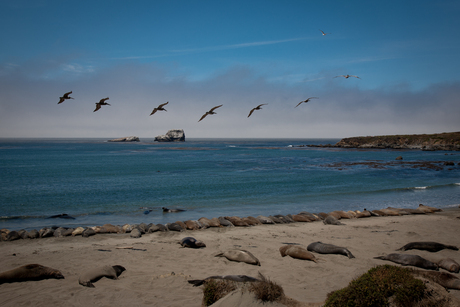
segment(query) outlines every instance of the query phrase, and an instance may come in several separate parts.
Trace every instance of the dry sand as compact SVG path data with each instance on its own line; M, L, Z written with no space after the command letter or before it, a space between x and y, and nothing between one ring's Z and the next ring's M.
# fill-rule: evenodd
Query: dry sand
M188 284L187 279L202 279L214 275L242 274L257 277L259 272L283 287L287 296L302 302L318 303L324 301L329 292L346 286L352 280L377 265L394 263L372 258L393 252L407 243L417 241L433 241L460 247L460 209L454 208L431 214L388 217L377 217L343 220L344 226L325 225L320 222L267 225L249 227L215 228L193 231L144 234L140 239L133 239L127 234L100 234L87 238L79 237L49 238L20 240L9 242L0 242L1 272L23 265L35 263L61 270L66 279L54 279L0 284L0 306L166 306L201 306L202 289ZM348 248L356 258L350 259L341 255L325 255L315 254L321 261L317 263L280 256L279 247L286 243L297 243L304 247L316 240ZM78 282L79 275L85 270L106 265L123 265L126 269L117 280L104 278L94 283L95 288L82 287ZM235 248L248 250L260 260L261 266L229 261L225 258L213 256L219 252ZM401 252L419 255L430 260L448 257L460 262L460 251L444 250L434 253L416 250ZM207 247L199 249L182 248L177 242L185 236L192 236L205 242ZM452 296L460 300L460 290L450 290ZM116 249L132 245L133 249Z

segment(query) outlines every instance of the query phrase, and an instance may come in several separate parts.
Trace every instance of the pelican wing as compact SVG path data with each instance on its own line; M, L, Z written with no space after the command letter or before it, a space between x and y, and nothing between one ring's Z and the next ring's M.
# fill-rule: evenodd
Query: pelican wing
M96 109L92 112L95 112L99 110L100 108L101 110L101 104L97 103L96 104Z
M251 116L255 109L256 111L256 108L255 108L253 108L250 112L248 116L248 118Z
M295 108L299 106L301 104L305 102L306 101L302 101L298 103L295 107Z
M168 104L170 102L167 102L163 104L160 104L158 108L160 108Z
M58 103L59 104L65 101L65 98L64 97L60 97L60 99Z
M150 115L150 116L157 112L158 108L154 108Z
M200 119L198 122L199 122L205 118L209 113L207 111Z
M105 98L104 98L99 101L99 103L103 103L107 100L109 100L109 97Z
M216 109L222 106L223 105L218 105L220 106L216 106L212 108L209 112L212 112Z

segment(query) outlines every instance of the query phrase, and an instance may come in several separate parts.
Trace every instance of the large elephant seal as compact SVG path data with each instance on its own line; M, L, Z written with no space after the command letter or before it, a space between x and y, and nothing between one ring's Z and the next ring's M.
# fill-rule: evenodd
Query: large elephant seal
M29 265L24 265L11 270L0 273L0 284L7 283L37 280L50 279L52 278L57 279L64 279L64 277L60 271L55 269L37 264L27 264Z
M426 250L430 252L436 252L445 249L459 250L458 247L449 245L445 245L440 243L434 242L412 242L405 245L399 249L396 250L400 250L403 251L414 249L422 250Z
M434 270L438 270L438 266L434 263L428 260L417 255L403 254L399 254L394 253L384 256L374 257L374 259L388 260L405 266L406 265L414 266L426 269Z
M250 276L244 275L225 275L221 276L211 276L201 280L189 280L188 282L194 286L198 286L202 285L205 281L212 279L222 279L229 280L237 282L254 282L261 281L258 279Z
M308 251L313 251L322 254L339 254L344 255L351 259L351 258L355 258L351 252L346 248L337 246L330 244L326 244L318 241L310 244L306 247Z
M182 241L178 242L180 243L182 247L195 248L197 248L206 247L205 243L196 239L192 237L186 237L180 240Z
M442 268L450 272L457 273L459 273L460 269L460 265L454 260L450 258L444 258L436 262L437 265Z
M282 257L289 256L296 259L308 260L312 261L317 262L317 260L315 256L310 252L306 249L302 247L294 245L285 245L279 248L279 250Z
M80 284L87 287L94 287L93 282L97 281L103 277L111 278L116 280L121 273L126 270L123 266L118 265L112 266L107 265L102 267L92 269L82 274L79 279L79 284Z
M248 251L244 250L231 250L215 255L215 257L224 257L228 259L229 260L239 262L244 262L249 264L261 266L260 262L253 254Z

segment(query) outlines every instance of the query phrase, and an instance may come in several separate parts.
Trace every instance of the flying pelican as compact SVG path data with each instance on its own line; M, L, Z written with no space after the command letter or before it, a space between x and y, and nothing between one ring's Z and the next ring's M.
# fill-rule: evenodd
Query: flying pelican
M311 97L307 99L298 103L296 106L296 107L303 103L306 103L310 101L310 99L318 99L318 97Z
M170 102L169 101L163 104L160 104L158 107L154 108L150 115L152 115L158 111L168 111L162 107L166 105Z
M348 75L340 75L333 78L342 77L343 77L347 79L347 78L352 77L356 77L354 78L362 79L359 77L354 75L350 75L346 74Z
M330 33L326 33L321 30L318 31L321 31L322 35L324 36L328 34L332 34Z
M72 92L72 91L69 92L65 93L61 98L60 96L60 101L57 103L59 104L63 102L67 99L75 99L69 96Z
M109 99L109 97L101 99L97 104L96 102L96 109L92 112L95 112L99 110L100 108L101 110L102 105L111 105L105 102L105 101Z
M217 113L213 112L216 109L222 106L223 105L219 105L219 106L214 107L209 111L204 114L200 119L198 122L199 122L204 119L207 115L212 115Z
M268 105L266 104L261 104L251 110L248 116L249 118L255 110L259 110L263 108L260 107L263 105Z

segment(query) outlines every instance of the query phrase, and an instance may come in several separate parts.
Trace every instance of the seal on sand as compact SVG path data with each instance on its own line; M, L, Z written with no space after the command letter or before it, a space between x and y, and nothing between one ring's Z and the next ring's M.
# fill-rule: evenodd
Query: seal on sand
M198 286L202 285L205 281L212 279L222 279L229 280L237 282L255 282L260 281L259 279L245 275L225 275L221 276L211 276L206 278L202 280L189 280L188 282L194 286Z
M118 265L112 266L107 265L102 267L92 269L82 274L79 279L79 284L89 287L93 287L95 286L91 283L97 281L103 277L105 277L117 280L119 275L124 271L127 270L122 266Z
M317 260L315 256L310 252L306 249L302 247L294 245L285 245L279 248L279 250L282 257L284 257L288 255L291 257L296 259L309 260L316 262L317 262Z
M454 260L450 258L444 258L436 262L437 265L442 268L450 272L459 273L460 269L460 265Z
M437 270L439 270L437 265L434 263L428 260L417 255L403 254L399 254L393 253L385 256L374 257L374 259L388 260L405 266L405 265L409 265L418 267L426 269Z
M223 253L218 253L220 254L215 255L215 257L225 257L229 260L239 262L244 262L246 263L261 266L260 262L253 254L248 251L244 250L231 250Z
M29 265L24 265L11 270L0 273L0 284L7 283L26 281L38 280L49 279L53 278L56 279L64 279L64 277L60 271L58 270L47 267L37 264L27 264Z
M432 280L444 287L448 289L453 289L460 290L460 280L455 276L449 273L444 272L424 271L417 270L416 269L415 274L422 276Z
M449 245L445 245L440 243L434 242L412 242L405 245L399 249L396 250L399 250L404 251L412 249L426 250L430 252L436 252L445 249L459 250L458 247Z
M328 215L323 221L324 224L327 225L346 225L342 223L336 218L336 217L332 215Z
M194 239L196 238L190 237L186 237L180 240L182 241L179 242L183 247L196 248L206 247L205 243L204 243L201 241Z
M355 258L351 252L346 248L337 246L330 244L325 244L321 242L318 241L310 244L306 247L308 251L313 251L322 254L339 254L344 255L351 259L351 258Z

